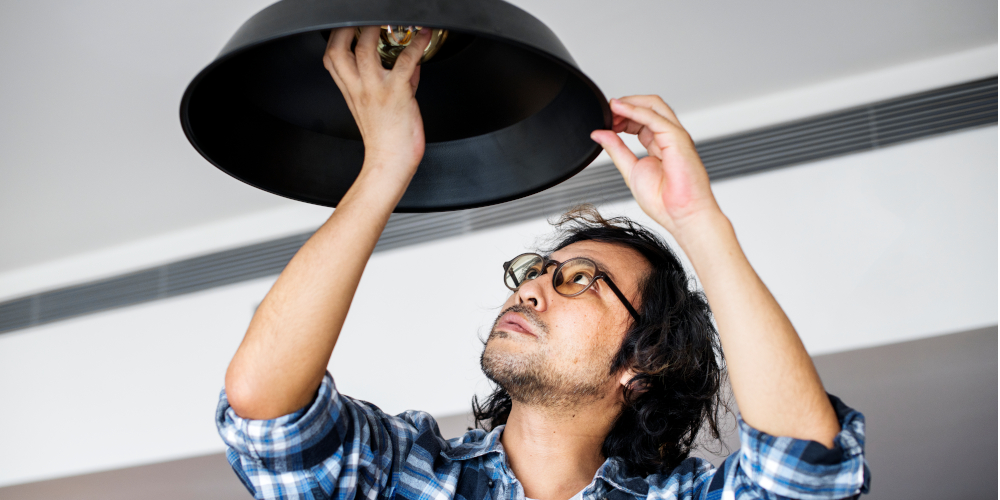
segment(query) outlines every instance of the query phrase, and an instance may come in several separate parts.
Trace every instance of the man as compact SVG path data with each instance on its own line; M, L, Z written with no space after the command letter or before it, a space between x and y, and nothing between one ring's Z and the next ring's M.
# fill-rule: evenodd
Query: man
M669 107L655 95L613 99L614 129L593 131L592 137L610 154L641 208L674 237L693 263L718 325L717 335L702 295L688 290L688 278L670 250L653 234L625 220L605 220L587 208L563 217L563 240L547 255L524 254L505 264L505 283L513 290L491 332L482 355L483 370L499 387L475 412L484 427L455 440L443 441L431 416L417 411L391 417L369 404L338 394L326 368L366 263L388 219L420 162L425 146L420 112L414 97L421 71L417 63L428 38L425 31L401 54L392 70L384 70L375 51L378 30L366 27L352 53L353 29L333 31L323 61L352 110L365 144L365 162L360 174L333 214L294 257L261 304L227 372L216 420L237 474L257 498L383 498L593 500L640 498L845 498L867 491L869 475L863 459L864 417L827 395L795 330L744 257L729 221L718 208L695 146ZM717 341L725 351L732 390L740 410L741 449L716 470L703 460L687 458L693 439L705 421L712 432L722 373ZM616 134L636 133L650 155L638 160Z

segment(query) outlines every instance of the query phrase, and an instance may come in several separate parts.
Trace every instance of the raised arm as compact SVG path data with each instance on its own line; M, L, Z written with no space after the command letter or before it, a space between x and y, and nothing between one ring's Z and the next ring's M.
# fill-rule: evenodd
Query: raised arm
M732 226L719 207L711 191L708 176L689 135L663 100L657 96L632 96L612 100L611 107L614 114L614 131L595 131L591 137L609 153L642 209L673 235L691 261L702 284L717 323L734 394L745 422L757 429L772 435L814 440L830 447L840 428L836 416L810 358L790 321L750 265L739 244ZM649 155L638 160L617 135L620 131L637 134Z
M399 57L392 70L384 70L375 49L378 37L378 28L364 28L354 54L351 50L354 28L338 29L331 34L323 62L343 94L358 125L365 144L364 165L357 179L330 218L303 246L284 270L255 313L247 332L226 373L225 385L229 404L241 418L270 419L296 411L309 403L321 382L365 266L391 213L405 191L423 155L425 145L422 118L414 96L419 78L418 62L429 37L425 30Z

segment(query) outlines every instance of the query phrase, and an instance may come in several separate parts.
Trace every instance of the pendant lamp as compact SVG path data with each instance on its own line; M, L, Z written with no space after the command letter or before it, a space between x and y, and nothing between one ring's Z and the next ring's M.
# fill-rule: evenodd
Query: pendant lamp
M424 158L395 212L445 211L496 204L542 191L578 173L598 155L601 148L588 137L593 129L611 129L611 112L603 93L579 68L553 32L529 13L500 0L282 0L257 13L239 28L217 57L190 82L181 102L181 124L190 143L212 164L237 179L269 192L300 201L335 207L359 174L365 153L360 134L343 97L321 61L332 28L378 25L383 28L380 53L386 67L417 28L434 30L434 44L425 54L416 98L422 115L427 143Z

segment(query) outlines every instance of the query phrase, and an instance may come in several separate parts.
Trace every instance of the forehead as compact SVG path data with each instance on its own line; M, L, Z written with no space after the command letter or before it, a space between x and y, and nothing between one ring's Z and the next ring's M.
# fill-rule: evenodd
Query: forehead
M560 262L575 257L587 257L594 261L620 285L630 284L636 285L641 277L649 273L650 263L637 251L624 245L594 241L581 241L566 246L552 253L550 258Z

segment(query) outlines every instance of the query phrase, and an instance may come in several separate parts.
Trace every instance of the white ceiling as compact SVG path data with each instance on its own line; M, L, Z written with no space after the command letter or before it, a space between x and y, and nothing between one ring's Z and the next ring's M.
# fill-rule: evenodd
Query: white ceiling
M191 77L210 61L242 21L271 2L264 0L176 0L169 2L38 0L0 3L0 213L0 272L210 222L297 203L249 188L213 168L190 147L179 128L178 100ZM560 36L579 64L609 96L658 92L683 113L997 42L997 3L993 1L893 0L842 2L705 2L578 0L515 0L517 4L545 22Z

